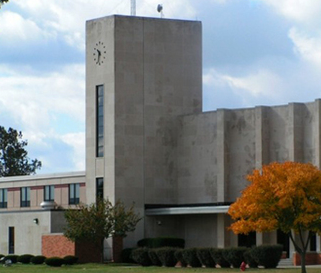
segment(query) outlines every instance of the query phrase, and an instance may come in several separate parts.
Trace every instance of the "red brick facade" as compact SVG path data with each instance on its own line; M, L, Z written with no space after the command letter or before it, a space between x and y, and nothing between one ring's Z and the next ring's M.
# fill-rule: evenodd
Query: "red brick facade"
M64 235L60 234L56 234L52 235L42 235L42 255L49 257L63 257L69 255L73 255L78 257L80 263L95 262L101 262L101 258L99 249L94 245L90 243L75 243L67 239Z
M306 265L310 265L321 264L321 254L316 252L310 252L306 254ZM293 257L293 264L297 266L301 265L301 258L299 254L297 253L295 253Z
M75 243L70 241L65 236L58 234L60 235L43 235L42 238L42 255L43 255L47 257L63 257L69 255L75 255Z

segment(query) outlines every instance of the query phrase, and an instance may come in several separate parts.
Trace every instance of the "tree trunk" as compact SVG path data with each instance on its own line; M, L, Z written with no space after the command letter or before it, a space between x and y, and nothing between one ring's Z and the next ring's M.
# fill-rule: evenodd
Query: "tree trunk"
M304 251L303 249L301 253L300 251L301 261L301 273L306 273L306 253L305 248Z

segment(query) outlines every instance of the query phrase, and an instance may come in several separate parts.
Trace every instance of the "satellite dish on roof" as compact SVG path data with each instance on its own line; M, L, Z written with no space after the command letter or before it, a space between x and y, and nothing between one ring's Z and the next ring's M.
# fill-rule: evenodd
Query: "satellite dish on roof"
M161 18L163 18L163 8L162 4L158 4L157 9L157 11L161 14Z

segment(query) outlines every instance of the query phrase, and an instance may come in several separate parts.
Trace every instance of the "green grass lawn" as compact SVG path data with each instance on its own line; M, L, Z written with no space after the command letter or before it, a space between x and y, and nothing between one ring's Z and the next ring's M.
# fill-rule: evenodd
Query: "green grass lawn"
M99 273L142 273L146 272L157 273L191 273L196 272L209 273L207 272L227 273L240 272L240 269L234 269L192 268L172 268L152 267L148 267L113 265L91 264L82 264L70 266L65 266L57 268L51 267L44 265L27 265L15 264L10 267L2 267L1 265L0 271L3 272L26 273L37 273L48 272L53 273L58 272L63 273L65 272L70 273L74 272ZM248 269L244 272L259 273L301 273L300 268L290 269ZM321 268L307 268L307 273L317 273L321 272Z

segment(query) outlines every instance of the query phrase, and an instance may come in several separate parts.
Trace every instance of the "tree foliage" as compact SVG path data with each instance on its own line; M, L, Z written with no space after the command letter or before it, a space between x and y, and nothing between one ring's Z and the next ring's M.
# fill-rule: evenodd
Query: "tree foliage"
M1 6L5 3L9 2L9 0L0 0L0 8L1 10Z
M251 183L242 193L241 197L236 202L230 206L228 213L235 221L230 228L237 234L242 233L247 234L253 231L262 232L271 231L279 229L288 234L296 249L301 256L302 272L306 272L305 265L305 255L310 238L314 232L321 234L321 171L316 167L309 163L283 162L285 163L272 163L263 167L262 170L255 170L247 178ZM291 231L298 234L299 242L296 242Z
M137 224L141 219L138 214L135 213L133 204L130 208L126 208L123 202L119 201L113 206L111 202L102 198L96 203L89 205L81 204L77 205L76 209L68 209L65 213L65 217L67 224L67 226L64 231L65 236L72 241L88 241L94 243L101 251L101 257L103 260L103 243L105 238L116 236L125 237L127 233L135 230Z
M37 169L40 169L42 164L40 160L34 159L30 161L28 157L28 152L24 149L28 144L27 140L22 140L22 133L14 129L10 128L7 130L2 126L0 126L0 177L26 175L35 174Z

